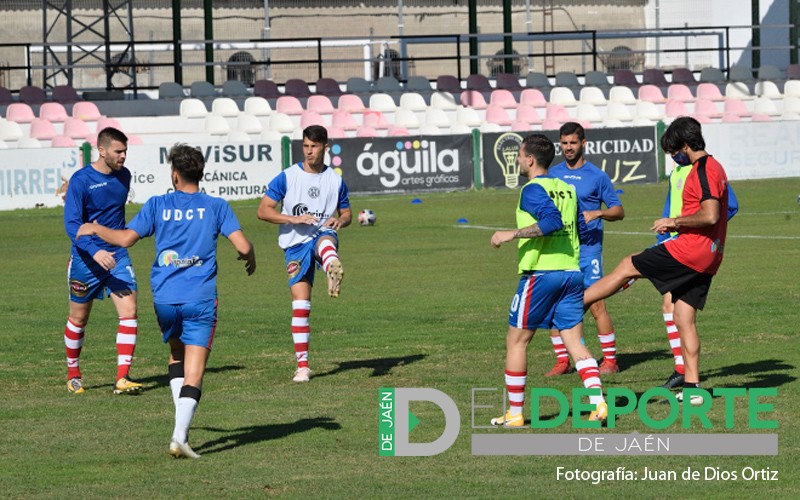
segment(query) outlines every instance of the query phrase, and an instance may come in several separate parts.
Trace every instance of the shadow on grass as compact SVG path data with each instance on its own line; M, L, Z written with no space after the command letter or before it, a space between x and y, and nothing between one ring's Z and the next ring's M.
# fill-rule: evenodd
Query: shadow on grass
M367 368L372 370L371 376L375 377L387 375L392 369L396 367L410 364L414 362L420 361L427 357L427 355L421 354L417 354L407 356L369 359L340 362L337 367L327 372L315 374L313 378L317 378L334 375L345 371L361 369Z
M216 439L207 442L194 449L199 453L208 454L216 453L239 447L244 445L283 438L295 434L315 429L321 429L330 431L341 429L341 425L329 417L319 417L296 420L296 422L283 424L273 424L244 427L233 429L225 429L209 427L198 427L198 429L225 434Z
M169 387L169 379L167 374L163 373L158 375L140 378L134 378L135 381L141 383L143 387L142 393L153 390L165 387ZM239 365L226 365L228 366L214 367L207 367L204 374L242 370L246 367ZM114 384L102 384L88 387L86 389L108 388L113 390Z
M769 359L746 363L740 363L719 368L704 375L709 378L713 377L736 376L749 376L753 380L737 386L727 385L718 385L718 387L740 387L755 388L778 387L796 381L798 377L785 373L774 373L777 372L795 370L795 366L782 360L774 359Z
M656 350L639 352L627 353L628 352L617 353L618 364L622 370L629 369L639 364L654 360L672 358L672 355L666 346L663 350Z

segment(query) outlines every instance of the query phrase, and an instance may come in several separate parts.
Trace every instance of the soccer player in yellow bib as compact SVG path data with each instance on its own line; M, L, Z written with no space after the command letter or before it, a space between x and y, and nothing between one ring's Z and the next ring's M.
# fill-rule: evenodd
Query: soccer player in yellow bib
M505 378L510 406L504 415L491 420L492 424L518 428L524 425L523 409L527 369L527 347L537 328L558 330L586 388L601 389L589 397L595 408L588 418L604 422L609 409L603 397L597 362L583 343L583 277L579 263L579 234L585 234L586 226L574 188L559 179L549 176L548 171L555 155L554 143L541 134L531 134L523 140L518 155L521 174L528 176L530 180L521 190L516 212L517 229L496 231L491 238L491 243L495 248L513 240L518 240L518 267L521 278L509 311L509 328L506 340Z

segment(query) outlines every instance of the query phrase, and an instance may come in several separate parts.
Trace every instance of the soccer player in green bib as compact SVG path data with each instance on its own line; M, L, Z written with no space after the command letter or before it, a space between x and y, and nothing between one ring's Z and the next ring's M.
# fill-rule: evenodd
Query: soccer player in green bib
M562 180L549 176L548 171L555 155L554 143L541 134L531 134L522 141L517 159L522 174L531 180L521 189L516 211L517 229L496 231L491 238L491 243L495 248L513 240L518 240L518 269L521 276L517 291L511 302L506 348L505 379L510 407L504 415L491 420L492 424L518 428L524 425L523 409L527 369L527 347L537 328L558 330L586 388L599 389L589 398L595 408L588 419L604 422L609 411L603 397L597 362L583 343L583 277L579 263L579 234L586 234L586 224L581 212L575 190Z

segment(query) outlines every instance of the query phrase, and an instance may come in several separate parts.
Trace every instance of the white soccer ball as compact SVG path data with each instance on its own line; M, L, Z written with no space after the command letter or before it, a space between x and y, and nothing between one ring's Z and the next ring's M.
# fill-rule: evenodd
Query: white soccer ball
M376 215L372 210L368 209L364 209L359 212L358 219L360 225L365 226L371 226L375 224L376 220Z

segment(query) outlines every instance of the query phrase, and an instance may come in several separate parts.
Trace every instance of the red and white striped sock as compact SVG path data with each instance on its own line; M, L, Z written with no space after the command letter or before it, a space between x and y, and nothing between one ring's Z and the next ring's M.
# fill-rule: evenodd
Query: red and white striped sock
M291 327L297 364L298 369L303 367L308 368L308 354L310 331L309 319L311 307L311 302L307 300L294 300L292 303L293 313Z
M510 408L510 414L513 415L521 414L523 409L525 392L526 378L527 372L513 372L506 370L505 373L505 381L508 393Z
M680 335L673 319L673 314L668 313L664 313L663 316L668 338L673 355L675 364L675 371L681 374L684 374L684 363L681 348L681 344Z
M85 325L78 325L74 323L68 318L65 328L64 339L68 372L67 376L68 380L81 377L81 372L79 366L79 361L80 355L84 341L85 331L84 329Z
M320 258L321 263L323 270L327 273L329 267L331 263L335 260L339 260L339 258L336 247L333 241L329 239L323 239L319 245L318 251Z
M607 334L598 334L598 338L601 344L601 347L603 352L604 360L609 362L616 363L616 340L615 333L613 331Z
M116 345L118 356L117 380L123 377L127 377L129 374L130 367L134 353L136 344L138 326L137 317L131 318L119 318L119 323L116 341Z
M558 334L552 335L552 333L550 339L557 359L557 363L569 364L569 357L565 346L561 337Z
M599 375L599 371L597 361L593 358L589 358L577 361L575 365L585 388L601 388L601 393L598 395L590 395L589 398L591 403L596 405L604 401L602 393L602 385Z

